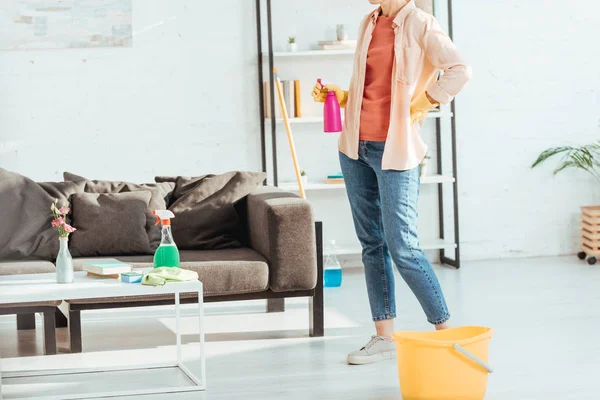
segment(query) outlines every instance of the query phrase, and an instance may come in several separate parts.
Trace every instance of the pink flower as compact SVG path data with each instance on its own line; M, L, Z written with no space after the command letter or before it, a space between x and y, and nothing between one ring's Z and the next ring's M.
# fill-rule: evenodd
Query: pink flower
M65 222L64 218L60 217L52 221L52 227L57 227L61 226L65 224Z
M58 211L61 215L65 215L69 213L70 212L70 208L65 206L66 207L61 207Z
M75 232L76 230L77 229L67 224L64 224L63 228L66 232L71 233Z

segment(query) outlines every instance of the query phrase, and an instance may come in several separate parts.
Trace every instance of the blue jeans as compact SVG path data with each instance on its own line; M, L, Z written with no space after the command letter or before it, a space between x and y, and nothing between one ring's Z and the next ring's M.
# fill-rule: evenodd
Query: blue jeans
M381 170L382 159L385 143L361 141L359 145L359 158L355 161L340 152L340 160L352 212L356 232L362 246L362 255L372 316L374 321L396 318L395 287L392 260L396 265L401 275L419 301L430 323L436 325L446 322L450 316L439 282L431 265L420 248L416 225L418 215L417 208L420 180L420 167L405 171Z

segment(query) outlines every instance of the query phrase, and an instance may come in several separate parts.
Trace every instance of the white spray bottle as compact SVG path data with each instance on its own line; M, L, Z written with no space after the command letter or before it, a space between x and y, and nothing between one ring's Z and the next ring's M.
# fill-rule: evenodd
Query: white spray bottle
M156 251L154 257L154 268L167 267L180 267L180 257L179 252L173 238L171 230L171 219L176 216L169 210L156 210L152 213L157 216L156 226L160 223L162 224L162 236L160 245Z

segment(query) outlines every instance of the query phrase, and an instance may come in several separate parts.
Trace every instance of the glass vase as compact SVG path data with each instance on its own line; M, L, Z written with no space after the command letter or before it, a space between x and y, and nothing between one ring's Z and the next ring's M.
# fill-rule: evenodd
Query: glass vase
M72 283L74 278L74 272L73 261L70 253L68 247L68 237L59 237L60 244L60 248L56 260L56 278L58 283Z

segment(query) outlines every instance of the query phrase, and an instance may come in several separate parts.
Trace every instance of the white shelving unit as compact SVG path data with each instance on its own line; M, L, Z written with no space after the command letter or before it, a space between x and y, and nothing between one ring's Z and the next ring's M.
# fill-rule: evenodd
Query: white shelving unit
M442 107L441 111L429 113L426 118L435 125L436 139L435 147L437 159L435 174L421 178L421 184L437 185L440 239L422 240L421 247L425 250L439 250L440 262L460 268L460 248L458 206L458 181L456 177L457 164L456 139L455 106L452 102L449 107ZM302 71L308 64L306 80L311 80L321 62L330 67L343 64L351 66L350 57L356 53L356 49L332 50L309 50L294 52L273 52L273 46L270 19L268 25L268 52L264 52L259 40L258 54L261 61L259 68L263 68L268 65L267 72L278 63L282 70ZM276 97L274 85L270 85L268 97L261 93L261 101L267 98L270 104L261 106L261 136L263 167L266 171L266 126L270 130L273 160L272 165L275 185L286 191L299 192L297 182L279 182L277 153L278 131L284 132L282 119L265 118L267 109L274 109ZM331 184L316 181L305 184L305 190L311 192L322 191L321 196L314 196L316 204L323 201L325 207L331 207L330 197L345 195L340 189L345 189L345 184ZM318 140L322 135L323 119L321 115L290 118L290 123L303 131L310 132L310 135L301 135L306 140ZM339 255L356 255L361 253L361 248L351 246L339 248ZM447 0L448 32L452 38L452 25L451 0ZM448 190L452 195L452 213L454 218L450 221L443 217L448 214L445 205L449 202ZM442 127L448 129L452 132L448 139L442 136ZM443 161L447 157L451 157L452 173ZM263 91L263 70L259 70L260 91ZM433 0L433 10L434 16L441 5L435 0ZM267 0L268 7L267 18L271 19L270 12L271 0ZM443 154L442 148L450 149L450 154ZM452 227L455 234L447 235ZM442 142L450 140L450 144L445 146ZM454 258L448 257L447 253L454 253ZM337 229L336 234L344 233ZM319 76L326 73L319 71ZM326 212L323 216L330 217Z
M424 240L420 243L421 249L425 251L447 249L454 249L458 246L456 244L450 241L442 239L430 239L428 240ZM339 247L336 255L341 256L354 256L362 254L362 250L359 245L355 247Z
M350 49L348 50L314 50L294 52L277 52L273 53L273 58L282 58L305 57L321 57L334 56L355 55L355 49ZM263 53L263 57L268 57L268 53Z
M289 118L290 124L306 124L323 123L323 117L302 117L300 118ZM426 117L426 119L433 119L451 117L454 115L448 111L438 111L436 112L430 112ZM283 119L277 119L276 122L279 123L283 123ZM269 121L268 117L266 120Z
M329 190L344 189L346 185L342 184L332 184L317 182L310 182L305 186L305 190L309 191L324 190ZM454 183L454 177L450 176L442 175L432 175L421 178L421 184L429 184L450 183ZM278 186L283 190L296 192L299 191L298 184L295 182L287 182L286 183L282 183Z

